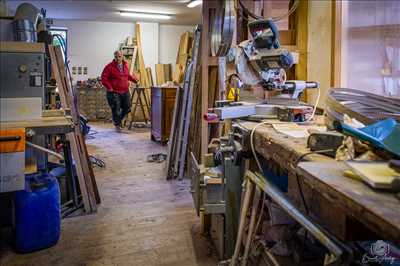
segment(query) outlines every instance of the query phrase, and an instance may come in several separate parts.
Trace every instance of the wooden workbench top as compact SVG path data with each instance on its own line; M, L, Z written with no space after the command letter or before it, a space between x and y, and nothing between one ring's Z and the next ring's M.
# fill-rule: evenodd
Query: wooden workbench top
M358 221L370 230L387 239L400 240L400 202L392 193L376 191L360 181L350 179L343 176L343 171L348 168L343 162L339 162L327 156L315 154L308 155L302 158L302 162L296 167L299 158L310 151L307 147L307 138L293 138L275 130L271 124L278 121L272 119L271 123L257 127L254 134L254 144L256 152L267 160L272 160L282 168L287 170L289 178L288 196L295 202L299 208L303 210L298 183L306 185L305 191L305 198L311 212L311 216L323 224L325 228L333 228L335 235L342 239L358 239L360 234L351 237L354 226L349 226L349 217ZM238 121L241 126L250 131L258 124L254 122ZM295 181L299 177L301 181Z
M393 193L381 192L374 190L367 185L360 181L345 177L342 173L350 168L345 163L334 161L332 162L305 162L299 163L297 170L300 175L307 179L306 181L313 187L318 187L321 192L328 193L329 196L334 197L337 203L341 204L344 209L352 210L351 215L355 218L359 219L372 230L379 233L387 239L400 239L400 200L396 198ZM340 198L336 197L340 194Z
M72 121L69 117L63 116L57 116L53 117L42 117L39 119L32 120L28 121L18 121L0 122L0 129L22 128L33 128L46 127L67 126L72 126Z
M284 168L293 168L296 161L302 156L310 151L307 147L307 138L296 138L288 136L275 130L272 125L272 124L280 122L277 120L265 120L271 123L258 126L254 134L254 142L255 150L265 158L274 160ZM304 160L317 161L333 161L333 159L327 156L316 154L311 154L304 158ZM238 121L239 124L250 131L259 123L255 122Z

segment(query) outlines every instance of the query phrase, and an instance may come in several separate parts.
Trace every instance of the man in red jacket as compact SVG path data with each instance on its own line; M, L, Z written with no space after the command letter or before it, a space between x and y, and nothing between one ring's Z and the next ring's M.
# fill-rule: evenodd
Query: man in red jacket
M121 123L126 114L130 113L131 104L130 100L129 85L129 81L136 83L139 81L136 76L129 74L128 64L124 59L122 51L116 51L114 54L114 60L110 63L106 65L103 71L101 76L101 80L102 84L106 87L107 91L107 100L110 107L112 111L112 119L117 131L120 131Z

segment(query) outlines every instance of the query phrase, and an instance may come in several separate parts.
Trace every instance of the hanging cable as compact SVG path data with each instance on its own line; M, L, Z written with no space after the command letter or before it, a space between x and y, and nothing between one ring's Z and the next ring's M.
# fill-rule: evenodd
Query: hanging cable
M92 155L89 155L89 159L92 165L97 166L101 168L102 168L106 167L106 163L102 160Z
M69 65L69 61L67 57L66 48L66 44L64 38L59 34L53 34L53 37L56 37L59 42L60 42L60 46L61 46L64 57L64 61L66 69L68 73L71 89L73 89L73 85L72 76Z
M272 21L276 22L281 20L286 17L288 17L295 12L299 4L299 0L295 0L295 1L292 6L287 13L280 16L270 18L272 19ZM260 16L255 14L249 10L247 8L242 2L243 1L239 0L239 4L242 9L243 13L255 19L266 19L262 16Z
M318 95L316 101L314 105L314 107L313 111L311 115L306 121L302 122L299 123L303 123L310 122L312 120L313 120L314 117L319 103L321 95L321 90L319 86L318 87Z
M294 13L297 8L299 4L299 0L295 0L295 1L292 6L288 12L288 13L285 14L277 17L274 17L271 19L275 22L279 21L286 17L288 17L292 14Z

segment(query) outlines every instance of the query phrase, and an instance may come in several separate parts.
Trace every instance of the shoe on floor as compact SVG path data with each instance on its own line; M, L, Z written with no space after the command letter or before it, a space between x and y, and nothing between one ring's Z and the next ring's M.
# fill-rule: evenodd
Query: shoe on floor
M120 133L121 132L121 128L120 125L115 125L115 128L116 132Z

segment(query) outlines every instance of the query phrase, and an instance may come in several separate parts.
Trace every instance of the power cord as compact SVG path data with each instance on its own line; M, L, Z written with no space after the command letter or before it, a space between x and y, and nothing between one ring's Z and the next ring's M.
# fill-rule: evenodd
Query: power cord
M316 101L314 105L314 108L312 114L306 121L302 122L302 123L311 121L314 117L319 103L321 95L321 90L319 86L318 87L318 95Z
M299 4L299 0L296 0L293 4L289 11L287 13L277 17L272 17L271 19L275 22L279 21L286 17L287 17L294 13L294 12L297 8ZM247 8L242 2L243 1L239 0L239 4L245 14L255 19L266 19L262 16L260 16L255 14L249 10Z
M89 159L92 165L97 166L101 168L105 168L106 167L106 163L103 160L99 159L92 155L89 155Z

